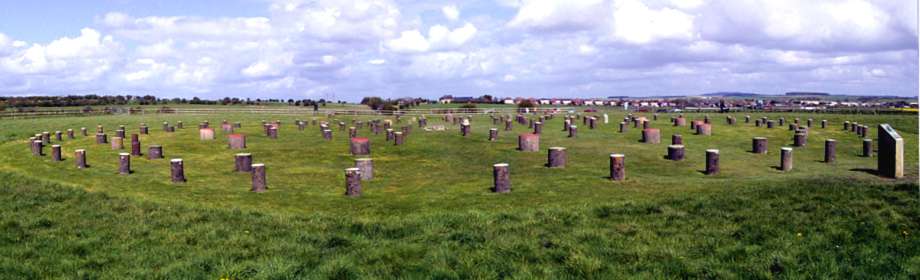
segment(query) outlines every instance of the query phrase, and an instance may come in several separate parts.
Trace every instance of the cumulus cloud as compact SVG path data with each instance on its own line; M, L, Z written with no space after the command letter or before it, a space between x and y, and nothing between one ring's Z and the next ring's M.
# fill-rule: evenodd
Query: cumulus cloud
M265 15L246 17L210 17L151 14L139 17L115 10L95 17L93 25L45 42L28 42L0 33L0 94L65 94L73 91L140 92L171 96L221 97L226 95L359 100L363 95L436 97L444 92L471 95L488 93L497 96L582 96L684 94L729 90L776 93L794 89L845 93L914 95L918 91L917 38L917 4L913 1L855 0L789 0L510 0L463 2L462 11L457 5L385 0L266 0Z

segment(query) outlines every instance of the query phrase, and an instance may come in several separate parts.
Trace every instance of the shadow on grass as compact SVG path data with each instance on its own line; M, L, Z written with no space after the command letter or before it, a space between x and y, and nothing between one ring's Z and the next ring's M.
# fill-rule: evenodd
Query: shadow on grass
M872 175L879 176L880 176L880 174L877 169L863 168L854 168L849 170L850 171L864 172ZM823 161L824 160L820 161L823 162Z

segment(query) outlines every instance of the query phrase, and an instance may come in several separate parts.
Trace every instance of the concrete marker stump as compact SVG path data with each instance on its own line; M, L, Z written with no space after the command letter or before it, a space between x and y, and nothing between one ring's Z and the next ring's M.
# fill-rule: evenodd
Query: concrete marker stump
M71 139L75 139L75 137L73 129L67 129L67 135L68 139L73 140Z
M360 158L355 160L355 168L358 168L360 172L360 176L361 180L372 180L374 176L373 163L372 159L368 158Z
M44 143L40 140L33 140L31 146L32 152L34 156L42 156L44 155L43 151Z
M490 128L489 133L489 141L496 141L498 137L498 129L496 128Z
M609 179L615 181L621 181L625 180L626 173L625 172L625 156L622 154L610 154L610 175Z
M394 132L394 145L398 146L399 145L403 145L405 141L405 137L403 133L404 132Z
M246 139L245 135L241 134L231 134L227 136L228 140L228 148L231 149L245 149L246 147Z
M719 161L719 150L715 149L707 149L706 152L706 167L705 171L706 175L716 175L720 172Z
M87 136L88 136L88 131L85 127L81 127L81 132L84 137Z
M84 169L88 167L86 159L86 154L84 149L76 149L74 153L75 162L76 168L80 169Z
M877 131L878 142L877 165L879 175L891 178L900 178L904 176L904 140L895 129L888 124L879 124Z
M766 154L767 152L767 147L768 141L766 137L753 137L752 140L752 152L756 154Z
M793 139L793 146L798 147L803 147L806 145L807 139L807 135L804 133L795 133Z
M267 191L267 187L266 172L265 165L262 163L251 164L251 184L252 182L251 192L260 193Z
M237 153L234 157L234 172L251 172L252 160L252 155L249 153Z
M171 181L174 183L183 183L187 181L185 177L184 170L184 164L182 159L171 159L170 163L171 177Z
M788 171L792 170L793 166L793 148L789 147L783 147L781 148L780 159L780 170L783 171Z
M51 160L56 161L61 161L65 159L61 157L61 145L51 145Z
M548 150L548 156L547 167L554 168L564 168L566 164L567 158L566 148L562 147L550 147Z
M349 197L358 197L362 195L361 178L361 173L359 168L345 168L345 195Z
M825 141L824 156L824 162L827 163L834 163L836 160L836 140L832 139L828 139Z
M509 164L505 163L498 163L493 165L493 192L498 193L507 193L511 191L510 172L509 168Z
M673 134L671 138L671 144L674 145L683 145L682 136L681 134Z
M278 137L278 127L276 126L270 126L268 132L268 137L271 139L277 139Z
M866 138L867 139L863 139L862 146L862 156L865 157L872 157L873 150L872 149L872 139Z
M119 166L118 173L122 175L127 175L131 173L130 154L128 153L120 153L119 156Z
M209 141L214 139L214 133L215 135L214 129L210 128L200 128L199 131L200 140L203 141Z
M55 131L55 141L63 141L63 133L60 131Z
M643 143L652 144L656 144L660 143L660 130L655 128L648 128L642 130L642 139L641 139Z
M153 159L159 159L163 158L163 151L162 146L158 145L152 145L148 147L148 151L147 155L148 159L152 160Z
M125 137L126 135L125 130L121 129L117 130L116 131L116 137L125 138L127 137Z
M669 145L668 148L668 154L667 156L669 160L676 161L680 161L684 159L685 154L685 150L684 146L679 144L674 144L676 145Z
M520 134L518 138L518 143L519 145L518 150L524 152L535 152L539 151L539 135L530 133L526 133L524 134Z
M696 129L696 133L697 135L710 136L712 133L711 124L707 123L705 123L697 125Z
M111 149L114 150L120 150L124 148L123 139L122 137L113 137L111 143Z
M367 155L371 153L370 147L370 143L368 138L358 137L354 137L350 139L350 152L354 155Z
M104 133L97 133L96 136L96 143L99 144L104 144L108 143L107 135Z
M826 128L827 124L827 120L822 120L821 122L821 126L819 126L823 129Z

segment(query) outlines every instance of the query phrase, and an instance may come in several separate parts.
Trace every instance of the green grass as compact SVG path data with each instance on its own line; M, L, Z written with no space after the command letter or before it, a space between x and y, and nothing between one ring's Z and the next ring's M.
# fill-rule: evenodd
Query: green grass
M689 128L669 127L666 113L652 126L662 128L662 145L638 144L639 129L617 134L612 120L622 118L623 112L610 112L611 123L593 131L579 124L579 139L564 138L559 117L546 123L540 147L567 146L570 160L567 169L545 169L546 154L515 152L517 134L528 130L517 124L513 133L501 131L498 143L485 141L490 122L481 117L473 121L473 135L464 139L452 125L445 132L425 132L415 127L405 146L386 145L382 135L371 135L366 128L358 134L370 137L377 178L364 184L363 198L344 198L344 168L354 165L344 134L333 125L335 141L323 141L315 125L298 132L292 120L302 117L235 114L218 116L117 116L0 121L0 264L0 277L20 278L77 277L132 278L351 278L355 276L386 278L609 278L613 276L751 278L789 277L920 278L920 215L917 190L917 117L909 116L782 114L788 119L829 119L828 129L812 128L808 147L795 149L795 170L785 173L776 170L779 147L791 145L791 132L784 127L770 130L743 123L743 114L735 114L740 123L733 127L724 124L724 115L713 114L713 137L691 135ZM66 162L32 157L23 139L37 132L104 125L111 135L118 124L126 124L133 133L140 121L151 125L151 135L141 137L143 145L162 144L167 158L185 158L188 183L170 184L168 161L133 158L134 175L116 176L117 152L86 137L63 141ZM869 124L890 123L905 137L905 179L893 180L874 176L875 158L859 158L861 139L840 129L843 119ZM222 119L242 121L255 162L266 162L270 191L260 194L249 193L249 175L232 173L232 152L220 133L214 142L199 142L195 123L208 118L215 125ZM491 194L491 163L509 162L513 192L501 195ZM620 183L605 179L610 152L626 153L627 180ZM672 133L683 134L688 156L682 163L663 160ZM719 176L703 176L704 149L720 148L722 172ZM838 139L838 163L829 165L821 162L824 138ZM259 120L283 120L279 140L262 137ZM748 152L752 136L768 136L770 154L757 156ZM87 148L91 169L73 169L72 150ZM187 127L171 135L159 131L161 122L183 120ZM431 117L430 125L442 124Z

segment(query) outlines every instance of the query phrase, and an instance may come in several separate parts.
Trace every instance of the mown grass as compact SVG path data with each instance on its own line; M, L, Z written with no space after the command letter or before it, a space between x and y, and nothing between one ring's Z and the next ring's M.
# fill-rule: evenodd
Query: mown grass
M611 123L592 131L581 125L578 139L564 138L559 117L547 123L540 147L567 146L570 160L567 169L544 169L545 153L515 152L516 134L528 130L516 124L515 133L500 132L500 142L485 141L490 123L482 117L473 121L473 136L464 138L451 125L447 132L425 132L415 127L405 146L384 145L383 135L360 134L370 136L377 178L365 183L365 195L355 200L343 197L343 169L353 164L346 140L334 124L335 141L325 143L314 125L298 132L292 120L314 117L231 115L219 116L131 116L3 121L0 125L0 187L2 276L11 278L84 277L125 278L356 278L609 278L618 276L684 278L800 278L804 277L915 278L920 276L920 222L917 195L917 116L785 115L786 119L829 119L829 129L812 128L808 147L795 149L795 170L786 174L776 170L778 148L791 143L791 133L783 127L770 130L743 123L743 114L736 114L740 123L733 128L724 124L724 115L713 114L714 136L693 136L687 128L668 127L665 113L653 126L662 128L662 145L638 144L639 129L616 134L613 120L622 118L622 112L609 112ZM184 157L189 183L178 185L168 183L168 162L133 159L134 175L116 176L117 152L84 137L63 141L66 158L77 148L87 148L91 168L77 171L70 160L60 163L30 156L24 138L39 131L104 125L111 134L119 123L134 131L140 121L151 125L151 135L142 137L143 145L163 144L167 157ZM906 178L897 181L873 175L875 159L858 157L861 140L839 128L844 119L870 124L891 123L905 136ZM255 159L268 165L269 193L250 194L248 175L231 173L233 151L227 150L221 133L214 142L200 142L194 124L206 118L216 125L222 119L242 121ZM491 163L511 163L513 192L504 196L490 193ZM621 152L627 155L627 182L610 182L605 178L608 153ZM681 163L663 160L671 133L683 133L689 158ZM704 149L721 149L722 175L702 175ZM285 123L277 141L261 136L258 121L280 119ZM830 165L821 162L824 138L838 138L838 163ZM748 152L753 135L770 138L770 155L753 155ZM171 135L159 131L160 122L183 120L187 128Z

